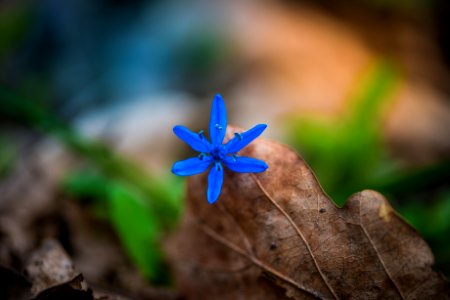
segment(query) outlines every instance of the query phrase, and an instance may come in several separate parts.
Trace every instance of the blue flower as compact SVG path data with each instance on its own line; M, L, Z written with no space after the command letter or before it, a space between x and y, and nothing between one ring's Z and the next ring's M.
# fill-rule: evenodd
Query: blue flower
M224 176L223 165L232 171L240 173L254 173L263 172L269 167L265 162L254 158L238 156L237 152L241 150L261 134L266 128L267 124L260 124L243 133L235 133L235 137L226 144L222 144L226 131L227 123L225 103L221 95L217 94L213 100L210 118L209 128L210 142L205 138L203 130L196 134L183 126L178 125L173 128L174 134L189 145L193 150L200 152L199 156L176 162L171 169L173 173L180 176L188 176L202 173L207 170L210 165L212 165L209 172L208 179L207 199L210 204L216 202L221 192Z

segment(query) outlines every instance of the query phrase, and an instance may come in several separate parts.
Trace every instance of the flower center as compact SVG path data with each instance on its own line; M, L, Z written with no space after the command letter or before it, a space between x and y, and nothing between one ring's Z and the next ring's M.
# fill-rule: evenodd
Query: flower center
M217 161L222 161L223 159L226 155L227 154L224 148L225 147L219 146L213 148L210 153L211 157L215 160L213 161L219 162Z

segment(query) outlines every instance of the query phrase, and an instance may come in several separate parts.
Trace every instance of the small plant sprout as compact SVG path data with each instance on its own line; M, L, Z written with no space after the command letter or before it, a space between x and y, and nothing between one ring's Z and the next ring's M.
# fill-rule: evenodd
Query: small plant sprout
M256 173L263 172L269 167L265 162L254 158L239 156L236 153L241 150L259 136L266 128L267 124L260 124L243 133L235 133L235 137L225 144L222 144L226 131L227 123L225 103L221 95L217 94L213 100L210 118L209 128L210 142L205 138L203 130L196 134L183 126L178 125L173 128L175 135L188 144L191 148L201 153L197 157L191 158L174 163L172 170L173 173L180 176L188 176L203 173L212 165L209 172L208 179L207 199L208 203L212 204L216 202L221 192L224 176L223 164L230 170L239 173Z

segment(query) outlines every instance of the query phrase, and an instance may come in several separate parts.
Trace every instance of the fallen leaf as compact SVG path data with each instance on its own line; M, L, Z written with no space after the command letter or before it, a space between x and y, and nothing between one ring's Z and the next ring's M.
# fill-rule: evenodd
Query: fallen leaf
M50 239L46 239L42 244L40 248L33 252L25 269L27 276L32 283L31 292L36 295L45 290L55 286L69 282L80 274L80 272L76 271L70 258L60 244L56 240ZM80 290L87 290L87 283L80 281Z
M176 280L176 285L188 299L380 299L450 299L450 285L442 276L432 270L434 262L431 250L419 234L396 213L381 194L368 190L353 195L343 208L337 208L323 191L311 170L295 152L280 144L262 139L258 139L239 154L265 160L270 167L266 172L258 174L242 174L226 172L222 194L215 205L209 205L206 200L206 178L205 174L192 177L188 180L187 197L187 207L181 228L168 242L167 247ZM229 127L227 134L228 140L238 129Z
M72 300L94 300L91 290L87 290L83 288L85 282L82 274L76 275L76 277L69 281L56 286L50 287L42 291L34 298L31 300L57 300L61 299Z
M93 291L88 285L82 273L76 270L71 259L59 242L53 239L46 239L38 249L33 252L29 258L25 271L28 278L31 282L31 293L34 297L31 300L57 300L61 299L72 300L128 300L130 298L105 291ZM23 288L19 291L30 293L30 284ZM9 297L0 299L17 299ZM167 299L162 297L157 299Z

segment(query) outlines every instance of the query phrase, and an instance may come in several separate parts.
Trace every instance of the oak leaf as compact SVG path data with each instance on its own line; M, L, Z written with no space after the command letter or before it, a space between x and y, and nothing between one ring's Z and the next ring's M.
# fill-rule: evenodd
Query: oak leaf
M366 190L352 196L343 208L337 208L324 192L310 169L297 153L282 145L263 139L259 139L241 151L240 155L253 157L266 161L270 168L262 174L240 174L226 171L222 194L215 205L209 205L205 200L206 176L198 175L188 179L186 212L180 229L169 241L168 249L176 280L176 285L188 299L435 299L450 298L450 285L442 276L432 270L434 259L430 248L417 232L398 215L382 195L374 191ZM228 140L238 128L229 127L227 133Z

